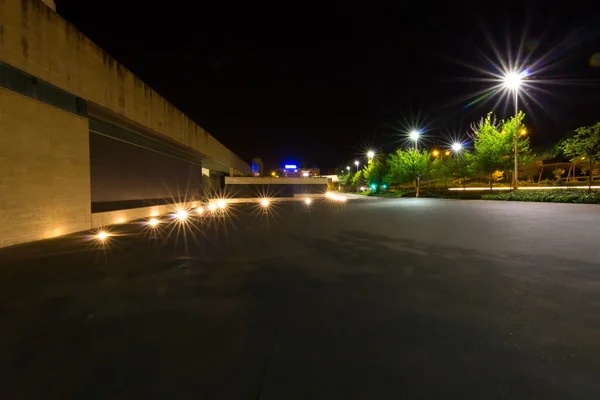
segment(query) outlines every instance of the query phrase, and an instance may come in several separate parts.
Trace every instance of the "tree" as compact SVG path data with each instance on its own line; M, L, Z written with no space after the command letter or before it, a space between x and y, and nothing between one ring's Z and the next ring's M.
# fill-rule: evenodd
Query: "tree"
M494 181L498 182L504 179L504 171L503 171L498 170L493 173L493 177Z
M375 184L375 192L379 194L380 187L385 183L387 179L388 169L387 165L379 159L373 159L369 164L364 171L364 176L369 186L371 187Z
M532 158L530 146L530 141L527 135L527 128L523 122L525 115L522 111L519 111L516 117L517 119L517 125L515 122L515 115L507 120L503 120L501 124L501 133L505 135L507 151L507 154L512 161L509 169L514 172L514 156L515 136L518 142L518 157L519 165L526 165L530 163Z
M528 181L533 182L535 177L539 176L543 165L543 160L546 157L541 156L533 155L525 162L520 164L519 174L527 178Z
M361 169L360 171L355 174L354 175L352 181L352 185L358 188L366 185L366 181L365 179L363 170Z
M353 171L349 171L345 174L338 175L340 187L341 185L344 189L344 191L348 191L349 187L352 186L353 179L354 175L352 172Z
M444 187L448 187L448 180L451 179L454 174L453 167L454 161L450 153L445 155L441 155L437 158L432 161L431 166L431 176L444 180Z
M464 189L466 186L466 179L469 174L470 170L469 158L470 160L470 153L464 151L461 153L456 154L448 160L448 168L452 175L459 178L462 182Z
M583 158L587 159L589 164L588 170L592 170L592 164L600 158L600 122L590 126L577 128L575 131L575 135L564 140L561 146L564 153L567 157L571 157L571 161L574 162ZM591 190L593 174L589 174L588 180L589 186L589 190Z
M556 168L556 169L552 171L552 172L555 177L557 181L561 181L562 180L562 176L565 174L565 170L561 168Z
M495 119L490 112L486 117L481 119L478 123L471 126L472 131L471 135L474 145L474 152L468 155L471 172L475 174L481 174L489 178L490 191L493 185L493 175L495 171L500 170L509 169L510 158L509 153L511 147L508 139L509 135L501 132Z
M420 183L422 178L429 177L432 171L432 162L430 154L427 150L420 151L416 149L403 150L399 148L395 153L390 154L388 161L390 172L390 176L393 181L397 183L401 183L414 182L416 189L416 197L419 197Z

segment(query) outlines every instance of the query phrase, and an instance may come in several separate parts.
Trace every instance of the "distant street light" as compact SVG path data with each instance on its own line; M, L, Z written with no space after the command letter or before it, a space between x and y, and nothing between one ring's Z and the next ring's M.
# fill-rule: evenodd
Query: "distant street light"
M463 147L464 146L460 143L457 142L453 143L451 147L452 151L457 152L458 152L462 151Z
M371 160L373 159L375 155L374 151L368 151L367 154L368 158Z
M434 157L438 157L440 154L439 150L436 149L432 151L433 158Z
M420 138L420 132L416 130L414 130L409 133L409 137L415 144L415 148L419 149L418 148L418 142Z
M357 171L358 173L359 165L359 161L357 160L355 160L354 163L356 166Z
M515 153L514 176L514 189L518 189L518 123L518 95L520 87L522 82L522 78L528 74L526 70L520 73L513 72L506 74L503 80L505 87L510 90L514 91L515 111L515 144L514 148Z
M349 166L348 166L346 168L349 172L351 167Z

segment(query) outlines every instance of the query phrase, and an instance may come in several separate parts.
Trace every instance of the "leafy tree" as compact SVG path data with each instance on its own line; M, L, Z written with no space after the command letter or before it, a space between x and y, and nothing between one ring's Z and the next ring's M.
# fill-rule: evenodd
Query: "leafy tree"
M503 171L498 170L493 173L493 179L497 182L503 180L504 176L504 171Z
M592 171L592 163L600 159L600 122L599 122L591 126L582 127L575 129L575 135L564 140L561 146L564 153L567 157L571 157L571 161L575 161L585 157L588 161L589 165L588 169ZM593 174L590 174L588 178L589 190L591 190Z
M470 165L469 161L471 154L464 151L462 153L456 154L448 160L448 168L451 173L453 177L458 177L462 182L464 189L466 186L466 180L469 175L470 169Z
M520 168L519 173L526 177L528 181L533 182L535 177L539 176L543 164L543 160L547 158L543 156L532 155L528 160L521 164L520 163Z
M394 153L390 154L388 161L390 172L390 176L393 181L397 183L401 183L414 182L416 189L416 196L419 197L420 183L421 179L430 177L432 170L432 162L430 154L427 150L420 151L414 148L407 150L399 149Z
M504 135L507 142L507 154L512 161L509 169L514 172L514 156L515 134L518 142L518 155L519 165L526 165L531 161L532 157L530 146L530 141L527 135L527 128L523 122L525 115L522 111L519 111L516 117L517 119L517 125L515 122L515 115L507 120L503 120L501 124L501 133Z
M353 175L352 171L349 171L345 174L338 175L340 187L341 185L344 189L346 191L348 190L350 186L352 186Z
M486 117L481 119L478 123L471 126L472 132L471 136L474 144L474 152L468 156L471 172L475 174L479 174L489 177L490 191L493 186L493 175L495 171L507 169L510 161L510 145L507 139L510 135L501 133L500 127L490 112Z
M562 180L562 176L565 174L565 170L561 168L556 168L556 169L552 171L552 172L555 177L557 181L561 181Z
M501 127L501 133L505 135L514 163L514 145L515 131L517 132L518 146L519 162L525 162L530 155L531 155L530 142L526 125L523 122L525 115L522 111L519 111L517 115L518 127L515 123L515 116L513 116L507 120L502 120Z
M430 174L432 178L440 179L444 181L444 187L447 187L448 181L455 174L452 168L453 164L453 159L449 154L445 156L441 155L433 160L431 166L431 170Z
M363 170L362 168L359 172L355 173L352 179L352 185L358 188L359 187L364 186L366 185L366 181Z
M369 186L376 185L375 193L379 193L380 189L383 184L387 182L388 168L385 162L382 162L379 158L371 161L364 171L364 176Z

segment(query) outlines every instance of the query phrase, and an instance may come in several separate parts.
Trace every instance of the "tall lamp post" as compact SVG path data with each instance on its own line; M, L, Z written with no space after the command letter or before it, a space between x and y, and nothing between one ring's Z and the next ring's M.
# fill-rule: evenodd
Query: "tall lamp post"
M526 71L519 73L514 72L507 74L504 78L504 86L508 89L514 91L515 115L515 144L514 149L515 153L514 170L514 189L518 189L518 139L519 135L518 130L518 95L523 76L526 75Z
M456 142L452 144L451 148L453 152L457 153L462 151L463 147L462 143Z
M418 130L414 130L409 133L409 137L415 144L415 148L418 149L418 141L420 138L420 133Z
M367 156L370 162L371 161L372 161L375 155L374 150L373 152L372 150L367 152Z
M357 160L355 160L354 163L356 166L357 172L358 174L359 166L359 161Z

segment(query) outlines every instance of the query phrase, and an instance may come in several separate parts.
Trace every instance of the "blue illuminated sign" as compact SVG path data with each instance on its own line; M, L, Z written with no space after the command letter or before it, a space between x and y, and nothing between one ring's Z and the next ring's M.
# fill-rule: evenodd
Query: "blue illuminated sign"
M285 167L285 169L297 169L297 165L293 164L286 164Z

